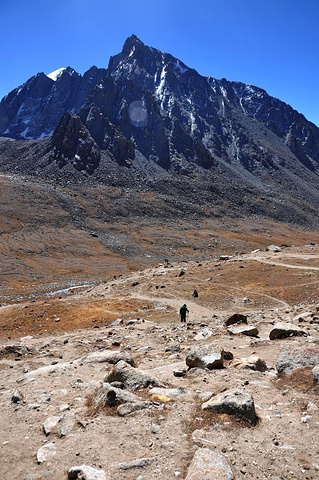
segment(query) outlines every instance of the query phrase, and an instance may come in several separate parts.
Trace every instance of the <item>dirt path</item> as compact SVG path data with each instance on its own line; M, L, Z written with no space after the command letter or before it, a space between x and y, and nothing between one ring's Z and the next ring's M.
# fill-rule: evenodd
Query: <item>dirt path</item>
M152 302L155 302L163 306L168 306L174 308L178 313L181 306L185 303L184 299L171 295L171 298L159 297L152 296L140 293L132 293L129 297ZM196 316L200 317L203 316L211 317L214 312L211 308L205 307L194 302L188 300L187 303L188 310L189 310L192 317Z
M245 257L245 260L257 261L262 263L279 266L287 268L302 270L310 270L319 271L319 267L305 266L296 265L288 264L276 261L273 260L268 257L256 257L248 256L250 257ZM297 256L296 254L295 258L299 258L302 260L304 256ZM318 258L318 255L314 257Z

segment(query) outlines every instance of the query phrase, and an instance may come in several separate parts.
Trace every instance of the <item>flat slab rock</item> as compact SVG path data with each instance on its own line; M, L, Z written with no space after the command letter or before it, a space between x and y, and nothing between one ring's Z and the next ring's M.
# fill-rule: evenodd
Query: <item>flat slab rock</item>
M244 335L248 336L257 337L259 333L258 329L254 326L244 325L238 325L234 326L228 327L228 332L233 335Z
M143 457L145 458L141 458L126 462L119 463L113 466L117 469L120 470L128 470L134 468L142 468L157 460L157 457Z
M207 368L210 370L214 369L223 368L223 350L215 350L204 348L197 348L188 354L186 358L186 365L191 368L201 368L203 369Z
M87 363L104 363L115 364L122 360L131 365L131 366L135 366L135 362L131 354L127 352L119 351L105 350L107 351L96 352L92 352L85 356L84 361Z
M209 410L213 411L217 413L222 413L230 415L235 415L239 416L243 418L253 425L255 425L257 420L256 415L253 397L248 393L244 392L240 390L229 390L213 397L202 405L202 410Z
M301 346L303 347L288 346L280 352L277 358L276 366L278 373L291 373L292 371L302 367L311 367L319 365L319 348L314 346Z
M280 323L275 324L274 328L271 331L269 335L270 340L285 338L292 336L307 336L307 332L306 332L297 326L294 325L289 323L280 322Z
M188 470L187 476L184 480L233 480L233 474L229 465L225 458L222 455L218 454L207 448L201 448L196 451Z
M117 414L121 417L127 416L138 411L153 407L152 406L152 402L142 401L137 401L139 402L125 403L121 405L117 408Z
M106 476L105 472L86 465L82 465L80 466L75 466L70 468L68 472L68 480L106 480Z

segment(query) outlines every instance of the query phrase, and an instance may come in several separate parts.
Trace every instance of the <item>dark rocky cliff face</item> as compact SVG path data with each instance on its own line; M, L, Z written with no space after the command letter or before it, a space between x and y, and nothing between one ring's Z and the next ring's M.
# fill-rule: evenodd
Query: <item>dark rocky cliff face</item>
M49 137L57 126L62 115L67 111L77 112L84 102L91 91L105 74L105 70L93 67L82 76L75 72L72 68L68 67L63 72L55 81L43 73L40 73L30 79L23 85L14 90L1 100L0 105L0 135L18 139L39 139Z
M92 173L98 166L100 158L100 151L86 127L83 126L80 117L67 112L63 116L53 134L52 139L49 145L49 149L53 151L53 157L59 168L63 168L67 163L71 163L77 170Z
M307 169L317 172L319 163L319 129L286 104L270 96L262 89L242 83L203 77L195 71L170 55L144 45L134 34L125 43L121 53L111 58L107 70L93 67L82 76L69 67L55 81L40 73L6 96L0 103L0 135L16 138L39 139L51 136L66 111L79 115L100 149L106 151L122 165L129 164L134 158L135 151L164 168L184 173L190 172L196 164L208 170L220 161L241 166L252 172L285 163L287 155L293 154Z

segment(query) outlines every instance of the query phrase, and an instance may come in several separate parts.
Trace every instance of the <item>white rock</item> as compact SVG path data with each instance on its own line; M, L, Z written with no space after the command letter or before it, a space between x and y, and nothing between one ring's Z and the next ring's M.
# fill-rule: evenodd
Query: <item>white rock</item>
M194 340L199 341L207 339L211 337L214 333L213 331L208 329L204 329L204 330L198 333L194 338Z
M46 436L47 436L55 429L62 418L61 416L49 416L45 421L43 425L43 430Z
M44 462L52 459L57 453L56 447L54 443L50 441L50 443L44 445L38 450L37 455L37 462L40 464Z
M106 480L106 475L104 470L98 470L92 467L86 465L83 465L79 466L75 466L70 468L68 472L68 479L71 480Z

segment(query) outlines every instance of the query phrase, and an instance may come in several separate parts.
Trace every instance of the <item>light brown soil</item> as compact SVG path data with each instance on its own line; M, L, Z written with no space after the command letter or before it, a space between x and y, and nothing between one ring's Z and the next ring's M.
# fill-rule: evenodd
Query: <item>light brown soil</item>
M290 345L319 345L318 324L310 323L309 316L300 324L310 336L269 341L269 332L276 321L290 321L311 310L314 316L319 302L319 245L310 245L311 236L306 245L283 248L279 254L264 250L266 239L261 244L262 251L254 253L248 251L248 245L256 246L257 238L245 238L246 253L235 253L234 247L227 252L232 256L227 260L219 260L217 255L202 261L177 262L171 256L168 268L158 264L130 272L128 268L115 278L105 279L93 287L87 287L54 297L19 298L6 299L0 310L1 337L3 345L26 345L32 353L24 356L6 355L0 359L1 458L0 473L3 479L64 479L70 466L84 464L103 469L112 480L137 479L140 474L145 479L185 478L189 463L198 445L207 447L225 456L233 471L235 479L317 479L319 474L318 453L319 413L318 390L313 384L308 370L290 377L278 379L275 369L276 358L283 347ZM94 414L87 402L110 368L104 363L89 364L79 359L89 352L105 350L128 350L136 360L138 367L153 374L171 386L186 388L191 394L121 418L106 410ZM269 369L265 372L236 369L225 362L226 368L212 371L196 370L179 379L172 374L174 370L184 368L186 355L193 347L207 345L231 351L236 359L256 354L265 360ZM241 388L253 395L260 421L254 428L227 415L214 415L201 412L204 392L217 393L229 388ZM59 438L53 433L45 437L41 427L48 416L61 415L59 408L66 403L79 420L87 422L85 428L77 423L67 437ZM234 312L248 314L248 323L258 326L260 339L228 335L223 321ZM16 382L23 373L56 363L67 363L65 370L41 375L31 382ZM53 459L37 465L36 454L41 445L54 441L58 452ZM155 461L141 469L117 470L116 464L142 457L156 457ZM31 285L16 283L14 290L10 281L6 293L32 293ZM186 302L190 311L187 325L180 325L177 309ZM194 336L206 328L213 329L215 334L207 340L195 341ZM10 400L16 387L24 394L24 402L14 405ZM227 243L235 242L234 234L225 230L219 233ZM45 285L44 276L33 291L49 290L49 281ZM123 325L111 328L110 323L117 318L123 318ZM150 399L149 389L139 392L144 399ZM167 351L168 347L180 345L180 352ZM42 403L44 393L50 395L50 401ZM159 426L158 433L152 433L152 423ZM195 288L200 297L191 297ZM266 245L275 243L273 236ZM298 239L296 234L293 239L295 245ZM301 232L299 241L305 238Z

